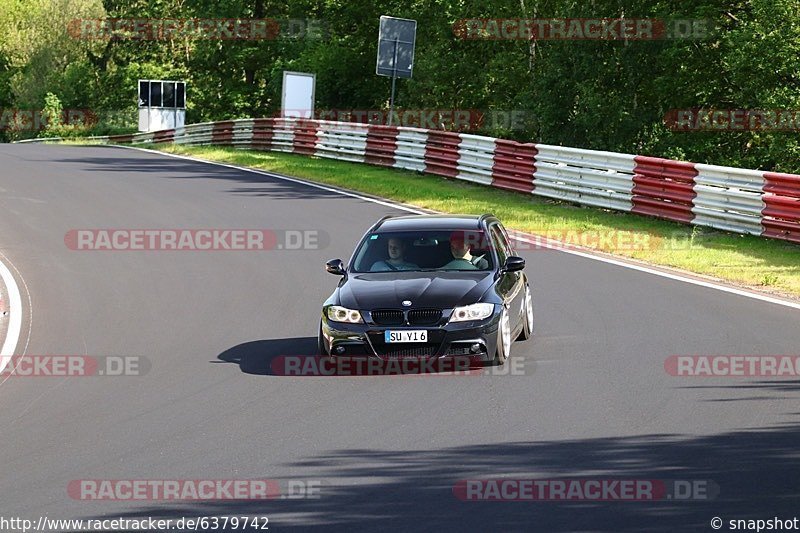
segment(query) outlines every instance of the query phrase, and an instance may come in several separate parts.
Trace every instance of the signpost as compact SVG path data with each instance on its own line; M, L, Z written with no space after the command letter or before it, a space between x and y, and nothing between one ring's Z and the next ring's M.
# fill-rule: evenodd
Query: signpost
M396 78L412 78L417 23L415 20L381 16L380 20L376 75L392 76L392 84L390 100L389 125L392 126Z

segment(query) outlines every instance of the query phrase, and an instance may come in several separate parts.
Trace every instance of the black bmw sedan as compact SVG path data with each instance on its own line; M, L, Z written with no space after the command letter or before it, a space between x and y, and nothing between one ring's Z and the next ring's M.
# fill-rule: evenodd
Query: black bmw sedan
M326 356L371 356L386 360L401 358L440 358L468 356L472 359L502 365L510 355L512 342L517 339L527 339L533 333L533 303L523 258L516 256L505 229L496 217L486 214L481 216L463 215L424 215L385 217L372 226L361 239L348 266L339 259L328 261L326 271L342 277L336 289L323 305L319 336L319 351Z

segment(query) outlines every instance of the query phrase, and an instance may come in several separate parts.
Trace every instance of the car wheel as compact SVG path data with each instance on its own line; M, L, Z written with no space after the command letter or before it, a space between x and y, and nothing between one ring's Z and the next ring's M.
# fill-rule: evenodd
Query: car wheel
M497 335L497 345L494 360L494 364L498 366L503 365L510 355L511 345L511 326L509 317L506 308L504 307L501 314Z
M326 357L330 355L327 350L325 346L325 342L322 331L322 323L320 322L318 337L318 347L317 349L320 356Z
M525 289L524 306L523 327L518 339L523 340L529 339L532 336L534 328L534 312L532 296L529 285L526 285Z

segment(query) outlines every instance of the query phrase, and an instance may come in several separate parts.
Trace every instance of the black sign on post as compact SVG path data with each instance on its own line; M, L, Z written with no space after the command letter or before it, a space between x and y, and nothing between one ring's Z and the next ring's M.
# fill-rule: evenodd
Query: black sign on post
M380 22L376 74L392 77L392 87L390 101L389 126L391 125L394 105L395 82L397 77L406 78L411 78L413 71L414 53L417 24L415 20L381 16Z
M402 78L412 78L416 30L416 20L395 18L386 16L380 16L380 24L377 63L376 74L386 76L394 76Z

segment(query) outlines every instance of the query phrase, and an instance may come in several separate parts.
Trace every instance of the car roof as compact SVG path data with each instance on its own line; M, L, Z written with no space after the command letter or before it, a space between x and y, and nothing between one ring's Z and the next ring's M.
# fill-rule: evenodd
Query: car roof
M472 230L481 229L484 219L493 217L487 213L483 215L413 215L388 217L381 220L373 227L373 231L404 231L427 230L451 230L455 229Z

